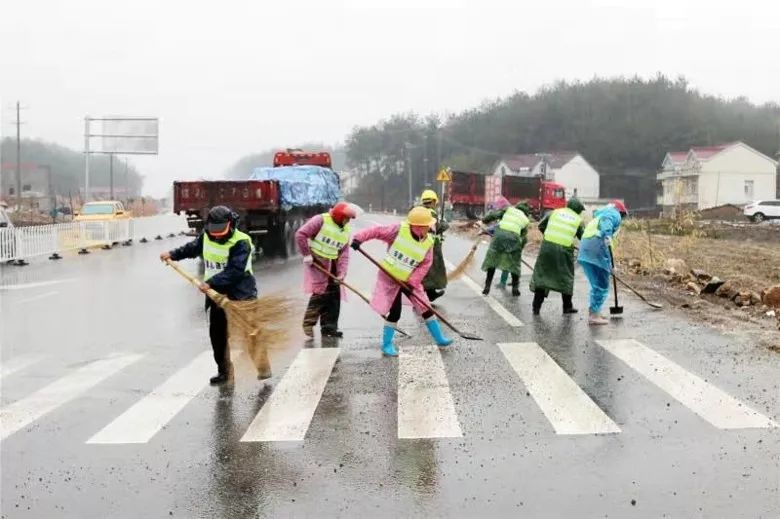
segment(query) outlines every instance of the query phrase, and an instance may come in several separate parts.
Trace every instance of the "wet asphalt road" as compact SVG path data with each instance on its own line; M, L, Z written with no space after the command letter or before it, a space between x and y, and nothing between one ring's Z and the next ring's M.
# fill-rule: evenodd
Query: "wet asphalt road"
M306 348L338 348L335 363L323 372L321 395L295 397L296 381L284 378L289 366L303 355L300 347L271 357L275 377L266 385L256 380L245 357L236 357L236 383L226 388L208 388L209 362L199 364L207 373L194 380L193 359L210 350L201 296L157 260L160 250L184 241L180 238L54 261L37 261L28 267L1 267L2 375L1 517L553 517L724 517L780 517L780 429L769 425L780 418L780 357L733 336L723 336L666 311L652 312L626 294L624 318L600 329L588 329L585 315L563 317L558 296L550 296L539 318L532 318L525 269L519 299L494 288L494 307L505 309L523 323L514 327L465 281L453 283L438 307L458 326L481 335L484 342L457 340L448 351L436 352L423 326L406 309L400 325L415 337L398 341L402 359L383 359L378 351L381 322L363 302L352 296L342 309L343 340L324 344L318 339ZM276 395L291 407L313 399L313 413L301 441L241 441L255 418L286 384L295 391ZM112 422L126 417L113 434L137 434L144 418L179 398L180 409L136 443L87 443ZM285 288L298 291L302 277L299 259L255 266L261 292ZM370 293L375 270L363 259L354 254L348 279ZM451 235L445 243L445 257L457 264L471 244ZM578 278L574 302L584 313L587 303L587 286ZM393 219L387 216L366 215L357 227ZM291 418L280 411L267 414L272 422ZM183 381L200 385L189 391L175 389ZM11 434L9 416L24 420ZM481 284L478 260L469 274ZM375 244L367 249L379 256L383 248ZM125 415L141 401L141 413Z

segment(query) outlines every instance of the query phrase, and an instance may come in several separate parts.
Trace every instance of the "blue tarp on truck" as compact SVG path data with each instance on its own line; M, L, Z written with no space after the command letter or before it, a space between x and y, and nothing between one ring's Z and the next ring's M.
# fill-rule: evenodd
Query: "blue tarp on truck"
M250 180L271 180L278 181L280 188L280 203L283 210L288 211L294 208L320 205L325 206L331 206L338 202L341 197L338 176L332 170L318 166L287 166L285 167L258 167L253 170Z

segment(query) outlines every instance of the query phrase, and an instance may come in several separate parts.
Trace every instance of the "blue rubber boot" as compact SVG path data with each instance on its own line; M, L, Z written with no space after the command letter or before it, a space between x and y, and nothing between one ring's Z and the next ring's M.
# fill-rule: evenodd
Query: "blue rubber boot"
M395 329L389 326L384 326L383 330L382 345L382 351L383 355L393 357L397 357L398 353L392 341L395 333Z
M426 321L426 326L431 335L439 347L445 347L450 345L454 341L451 339L449 339L444 336L439 323L435 318L433 318Z
M509 273L505 271L502 271L498 285L498 287L502 288L506 288L509 276Z

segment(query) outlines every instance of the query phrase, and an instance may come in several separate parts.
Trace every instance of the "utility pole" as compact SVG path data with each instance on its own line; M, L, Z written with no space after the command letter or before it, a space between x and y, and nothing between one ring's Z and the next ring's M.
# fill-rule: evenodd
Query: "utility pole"
M424 137L424 149L423 160L424 168L423 179L426 184L430 184L430 171L428 165L428 134L426 133Z
M406 152L407 165L408 173L408 195L409 207L414 206L413 187L413 179L411 150L415 147L410 143L406 142L404 145Z
M21 210L22 205L21 178L21 128L22 122L20 117L21 109L20 101L16 101L16 119L15 123L16 127L16 159L15 178L16 204L17 210Z
M48 187L49 194L51 206L50 211L51 216L52 214L52 222L55 223L56 221L56 197L53 186L52 170L50 165L39 165L39 168L47 171Z
M114 188L113 165L113 153L109 153L109 166L110 188L110 199L114 201Z

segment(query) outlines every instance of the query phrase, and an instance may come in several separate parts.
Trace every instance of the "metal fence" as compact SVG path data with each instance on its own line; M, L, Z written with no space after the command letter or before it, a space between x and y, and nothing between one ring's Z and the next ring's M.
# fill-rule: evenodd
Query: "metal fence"
M173 214L158 215L121 220L103 221L85 221L35 226L8 228L0 228L0 261L20 261L46 255L52 256L62 252L80 250L126 242L133 240L138 241L179 234L188 230L186 217Z

